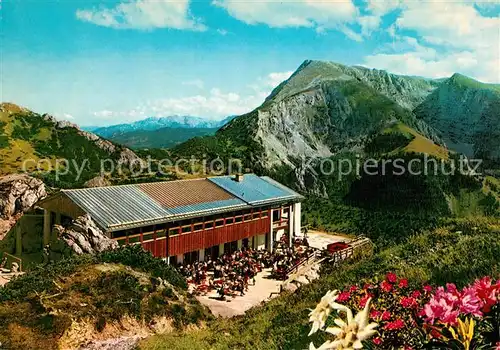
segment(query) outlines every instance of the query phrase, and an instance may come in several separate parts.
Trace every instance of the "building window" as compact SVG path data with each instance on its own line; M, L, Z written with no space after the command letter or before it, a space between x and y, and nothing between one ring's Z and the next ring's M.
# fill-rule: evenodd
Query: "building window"
M215 227L220 227L224 225L224 219L218 219L220 220L216 220L215 225Z
M203 229L203 223L198 223L194 225L194 231L198 231Z
M177 228L170 228L169 231L169 236L174 236L179 234L180 232L178 231L180 231L179 227L175 227Z
M149 225L151 226L147 226L142 228L142 232L145 233L154 232L155 228L155 226L153 225ZM137 230L140 231L140 230L141 229ZM137 233L139 233L138 231Z
M228 218L226 220L226 225L231 224L235 223L234 222L234 218L232 217Z

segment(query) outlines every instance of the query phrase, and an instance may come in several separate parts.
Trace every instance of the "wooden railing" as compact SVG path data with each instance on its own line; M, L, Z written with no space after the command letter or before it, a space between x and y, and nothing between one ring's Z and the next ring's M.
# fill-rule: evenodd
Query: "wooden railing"
M339 251L329 254L328 260L336 264L340 262L353 256L355 251L363 247L372 243L370 239L363 236L359 236L353 240L348 243L349 247Z
M292 273L298 272L299 268L309 263L309 261L313 260L316 258L318 251L317 252L316 250L312 252L304 258L298 263L286 270L285 275L287 279Z

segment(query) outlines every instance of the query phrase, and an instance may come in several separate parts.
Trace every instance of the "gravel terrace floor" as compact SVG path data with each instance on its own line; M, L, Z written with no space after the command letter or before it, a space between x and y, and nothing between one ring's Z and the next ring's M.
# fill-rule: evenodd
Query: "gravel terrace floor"
M269 300L271 293L275 293L279 292L282 281L267 278L271 272L271 268L264 270L256 276L256 286L250 285L248 290L244 296L226 297L226 302L215 298L219 296L215 290L205 296L196 296L201 303L209 308L214 315L228 318L243 314L251 308ZM343 241L348 241L351 239L347 237L313 230L309 230L307 235L310 246L319 249L325 249L328 244ZM273 294L274 298L279 294Z

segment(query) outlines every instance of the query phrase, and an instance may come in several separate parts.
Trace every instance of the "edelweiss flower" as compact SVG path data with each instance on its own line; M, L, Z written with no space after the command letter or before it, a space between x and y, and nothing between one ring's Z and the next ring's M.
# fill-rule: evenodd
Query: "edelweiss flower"
M333 291L328 291L322 298L320 302L315 309L311 311L309 315L310 315L309 322L312 322L313 324L309 335L313 334L325 326L326 321L331 311L331 306L337 298L339 293L336 289Z
M333 341L326 341L326 342L322 344L319 348L316 348L312 342L310 344L309 350L325 350L338 349L341 344L337 341L331 342Z
M369 323L369 314L371 298L366 302L364 309L357 314L354 318L351 310L344 305L333 303L332 307L337 310L346 312L347 316L347 322L339 318L335 319L335 324L339 327L328 327L325 331L336 336L336 341L332 343L338 342L336 348L341 349L363 349L362 341L369 339L377 332L375 329L379 325L376 323Z

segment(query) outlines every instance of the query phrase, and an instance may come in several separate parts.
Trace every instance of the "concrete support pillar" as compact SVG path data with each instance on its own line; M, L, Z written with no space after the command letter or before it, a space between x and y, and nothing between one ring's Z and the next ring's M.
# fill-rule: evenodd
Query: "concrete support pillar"
M21 224L22 218L15 226L15 234L16 240L15 238L16 246L16 250L15 254L18 256L21 256L22 254L22 233Z
M61 223L61 213L57 212L55 214L55 223L56 225L60 225Z
M293 237L295 232L294 219L294 213L293 208L294 210L294 205L291 205L289 210L288 227L288 246L291 247L292 247L293 243Z
M45 209L44 212L44 217L43 236L43 245L45 246L49 244L50 243L50 239L52 227L51 218L51 213L50 211Z
M181 255L177 255L177 262L178 264L182 264L184 259L184 257L181 253Z
M301 230L301 204L300 202L294 204L294 227L296 234L300 234Z
M237 249L240 250L242 248L243 244L243 240L238 240L237 243Z
M224 254L224 243L223 243L219 245L219 256L220 256Z
M272 211L271 210L271 215L270 226L268 236L267 245L266 249L271 252L273 251L274 242L273 225L272 215Z
M199 261L202 262L205 260L205 249L201 249L200 251L199 249Z

